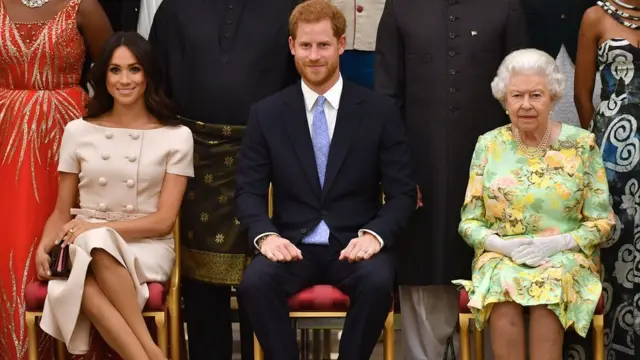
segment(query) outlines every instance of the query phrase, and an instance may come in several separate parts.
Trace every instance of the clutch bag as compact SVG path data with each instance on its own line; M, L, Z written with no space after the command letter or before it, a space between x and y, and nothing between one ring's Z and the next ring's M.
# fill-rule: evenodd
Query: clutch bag
M52 277L57 277L66 278L70 275L69 252L69 246L62 248L63 241L61 241L53 247L50 253L50 263L49 265Z

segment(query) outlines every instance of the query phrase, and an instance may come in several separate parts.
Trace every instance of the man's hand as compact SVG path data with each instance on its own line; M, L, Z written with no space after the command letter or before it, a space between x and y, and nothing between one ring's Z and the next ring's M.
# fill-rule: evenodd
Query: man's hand
M277 235L271 235L262 242L260 248L260 252L271 261L276 262L287 262L300 260L302 259L302 255L301 251L288 240L280 237Z
M351 240L346 248L341 251L339 260L347 259L350 262L356 262L370 258L381 250L380 242L371 234L366 232L362 236Z

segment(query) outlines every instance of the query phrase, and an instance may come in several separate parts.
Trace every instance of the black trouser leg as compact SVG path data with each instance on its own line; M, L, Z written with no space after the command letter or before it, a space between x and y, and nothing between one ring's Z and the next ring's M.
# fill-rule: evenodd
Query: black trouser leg
M273 262L259 254L245 271L242 281L238 289L238 295L239 305L249 317L267 360L299 360L296 334L289 319L288 298L313 283L316 271L314 264L306 256L303 260L286 263Z
M384 326L385 321L391 308L395 269L392 255L385 252L378 254L367 260L353 263L336 260L329 265L328 281L350 297L350 307L346 318L339 348L340 359L347 360L368 360L371 355Z
M239 316L241 344L241 354L242 360L253 360L254 358L253 336L254 330L249 319L248 315L239 307Z
M182 279L182 292L185 309L185 320L187 325L189 360L231 360L233 341L231 322L231 310L230 305L231 287L216 285L189 279Z

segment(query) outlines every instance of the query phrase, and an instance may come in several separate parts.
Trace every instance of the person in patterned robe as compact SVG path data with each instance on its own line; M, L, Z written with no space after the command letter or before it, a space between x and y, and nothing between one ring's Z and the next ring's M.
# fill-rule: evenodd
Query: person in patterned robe
M478 139L470 168L470 175L459 227L460 234L475 251L471 281L457 280L469 293L469 307L474 315L476 326L481 329L489 323L493 353L496 360L525 360L526 354L523 306L529 310L529 359L561 359L564 331L570 328L585 337L602 290L597 267L597 256L600 244L607 238L614 224L603 163L594 135L583 129L551 120L550 115L553 103L561 98L564 88L564 79L552 57L540 50L526 49L513 52L504 59L491 86L494 95L507 110L511 123L484 134Z
M581 26L579 38L575 88L576 103L583 128L591 128L597 144L601 148L611 195L609 200L615 212L616 228L605 241L601 255L603 284L605 299L605 359L636 360L640 355L640 129L638 121L640 112L640 1L623 0L637 10L631 10L611 2L599 2L585 13ZM570 347L566 358L572 360L584 360L593 357L589 341ZM594 89L593 76L599 72L601 83L601 103L595 108L591 100Z
M233 286L239 284L254 249L248 248L246 234L235 215L234 205L236 161L249 113L252 104L294 83L298 77L287 43L288 34L287 21L289 15L299 0L163 0L155 15L149 38L165 65L166 90L171 99L177 103L183 124L192 129L195 144L194 151L195 177L189 181L181 213L181 227L183 274L182 285L190 360L231 360L233 340L232 336L230 300ZM253 359L253 331L239 310L240 319L242 359Z

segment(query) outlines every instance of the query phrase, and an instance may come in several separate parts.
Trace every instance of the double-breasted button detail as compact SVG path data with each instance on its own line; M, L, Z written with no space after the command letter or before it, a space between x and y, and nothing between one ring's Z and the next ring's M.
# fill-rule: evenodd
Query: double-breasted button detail
M125 209L128 212L132 212L134 209L133 205L130 205L130 204L126 206Z
M106 152L103 152L101 155L102 159L104 160L108 160L110 158L110 154Z
M105 203L99 203L98 210L101 211L106 211L107 209L107 207Z
M137 159L138 158L134 155L130 155L125 158L127 158L129 162L135 162Z
M104 177L100 177L98 181L98 182L101 186L105 186L107 183L107 181Z
M113 137L113 132L109 131L106 131L104 135L106 139L112 139Z
M131 138L135 140L139 139L140 135L141 134L137 133L133 132L135 133L130 133Z
M131 180L127 180L126 183L126 185L130 188L132 188L135 184L135 182L134 181L130 179Z

